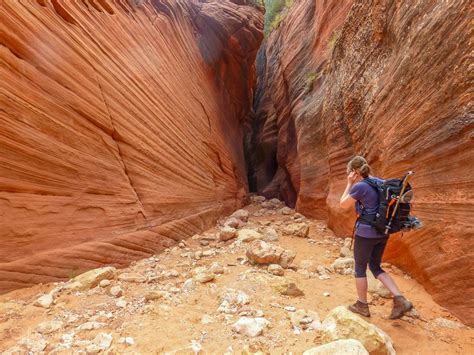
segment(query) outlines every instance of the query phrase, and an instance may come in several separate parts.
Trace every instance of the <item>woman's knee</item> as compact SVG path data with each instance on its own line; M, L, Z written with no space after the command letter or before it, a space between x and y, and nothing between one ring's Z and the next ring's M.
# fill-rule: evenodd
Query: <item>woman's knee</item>
M376 279L380 274L381 274L385 272L381 267L380 264L377 264L369 263L369 268L372 273Z
M361 278L366 277L367 264L365 263L361 263L356 260L354 270L356 279L357 278Z

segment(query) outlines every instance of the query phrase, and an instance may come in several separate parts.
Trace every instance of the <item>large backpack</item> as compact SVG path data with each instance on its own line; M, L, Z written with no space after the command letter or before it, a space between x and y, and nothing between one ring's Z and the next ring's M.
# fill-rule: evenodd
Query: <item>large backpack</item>
M408 175L401 179L391 179L381 182L367 177L362 180L377 191L379 198L379 205L376 213L368 213L362 206L362 211L357 220L361 223L371 225L381 233L387 236L400 231L405 228L409 221L410 205L410 201L413 193L410 185L407 181L405 188L402 193L404 179L405 180ZM402 194L406 197L401 199L397 207L397 202L400 198ZM392 213L396 207L396 213Z

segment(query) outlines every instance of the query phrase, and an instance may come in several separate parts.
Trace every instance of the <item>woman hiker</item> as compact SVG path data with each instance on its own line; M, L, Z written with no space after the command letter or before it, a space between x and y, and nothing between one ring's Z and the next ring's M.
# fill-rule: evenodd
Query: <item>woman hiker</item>
M356 233L354 247L355 271L355 281L358 299L354 304L348 307L352 312L360 314L366 317L370 317L370 313L367 298L368 283L366 275L367 263L374 277L382 282L388 290L392 293L394 302L392 311L389 317L391 319L397 319L412 308L412 304L403 296L393 279L381 267L381 263L385 247L388 241L388 237L380 233L373 226L359 222L358 221L356 226ZM371 169L366 160L360 156L356 156L347 164L347 185L343 194L340 200L340 206L346 209L355 205L356 212L359 216L363 208L369 214L375 214L379 203L378 194L375 189L360 179L369 177L378 182L384 182L379 178L370 176Z

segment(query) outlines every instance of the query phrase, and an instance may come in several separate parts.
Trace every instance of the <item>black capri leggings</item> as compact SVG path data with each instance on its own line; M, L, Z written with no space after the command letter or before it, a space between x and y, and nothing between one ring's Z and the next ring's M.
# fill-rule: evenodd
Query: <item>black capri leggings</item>
M376 278L385 271L380 266L382 258L388 239L388 237L376 238L367 238L356 235L355 240L354 248L355 270L355 277L360 278L366 277L367 264L369 264L369 268L374 276Z

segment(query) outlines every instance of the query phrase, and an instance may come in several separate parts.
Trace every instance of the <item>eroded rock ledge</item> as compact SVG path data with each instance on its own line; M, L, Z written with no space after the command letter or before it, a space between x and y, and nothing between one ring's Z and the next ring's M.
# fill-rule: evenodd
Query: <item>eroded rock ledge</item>
M242 125L250 105L255 75L254 60L262 38L262 15L259 10L242 2L165 0L133 1L78 1L40 0L0 3L0 231L0 292L43 282L49 282L70 277L84 270L106 264L122 267L132 260L157 252L174 242L207 228L223 213L231 211L242 204L247 191L247 184L242 145Z
M278 29L270 35L258 57L259 75L256 93L256 118L253 124L252 145L257 153L251 162L250 181L256 190L270 197L280 196L299 211L313 217L328 219L329 224L338 235L350 235L354 213L345 214L338 207L338 201L345 184L345 163L355 154L365 154L378 176L399 177L408 169L414 170L415 212L427 225L422 231L392 238L385 257L408 271L422 283L437 301L472 325L474 301L469 295L473 293L473 250L474 164L472 132L473 124L471 83L469 77L469 54L472 48L468 1L421 1L416 3L385 0L374 4L362 1L322 1L302 0L295 2Z

